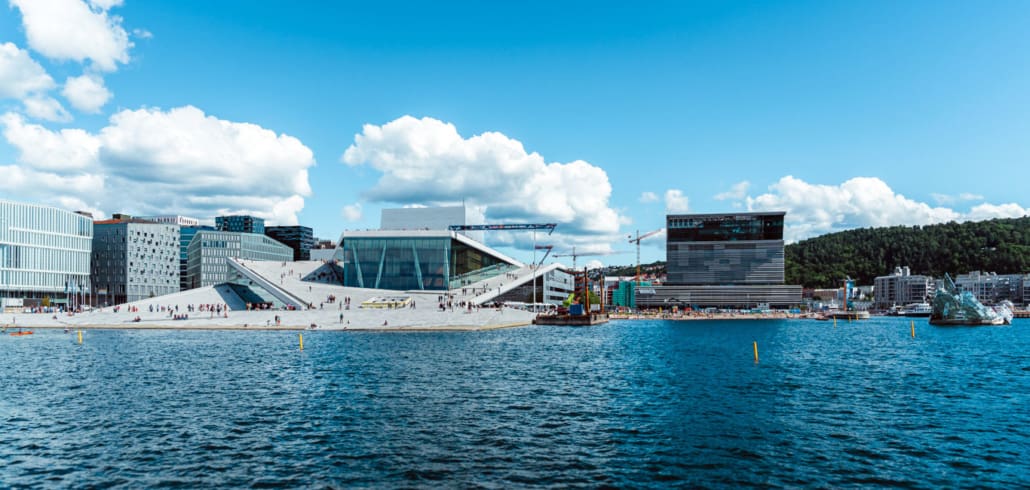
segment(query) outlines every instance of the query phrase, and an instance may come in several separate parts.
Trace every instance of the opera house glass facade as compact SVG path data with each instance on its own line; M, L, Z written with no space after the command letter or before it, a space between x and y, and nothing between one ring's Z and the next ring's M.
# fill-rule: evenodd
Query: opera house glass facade
M38 300L48 296L54 303L63 303L68 297L89 292L90 259L93 230L91 218L54 207L0 200L0 296L6 299L11 298L27 300L26 304L38 304Z
M366 288L396 290L445 290L459 287L515 268L514 262L465 237L458 239L456 235L446 231L404 232L364 232L357 236L344 235L336 257L343 269L345 286Z

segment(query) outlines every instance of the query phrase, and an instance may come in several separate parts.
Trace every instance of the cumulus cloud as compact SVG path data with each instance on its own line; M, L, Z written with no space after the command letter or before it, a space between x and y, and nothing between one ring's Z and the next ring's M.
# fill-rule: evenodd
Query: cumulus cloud
M0 45L0 98L20 99L32 94L43 93L55 87L54 81L42 66L32 58L26 50L21 49L13 43L7 42Z
M660 199L658 197L655 193L648 191L644 191L639 198L639 202L644 203L651 203L656 202Z
M156 109L124 110L112 116L108 125L95 134L78 129L50 130L41 126L27 123L18 115L9 113L0 117L4 136L19 152L19 168L23 173L50 172L57 176L99 179L101 191L75 188L70 195L107 212L125 211L134 214L165 214L171 212L202 217L232 213L250 213L284 225L297 224L297 215L311 191L308 181L308 168L314 164L313 153L297 139L252 124L227 121L206 114L191 105L166 111ZM60 192L46 185L35 188L40 200L52 202Z
M72 120L71 116L57 100L48 96L34 96L25 97L22 101L25 113L32 118L56 122L68 122Z
M106 87L102 78L95 74L85 74L78 77L69 77L66 81L62 94L71 104L75 108L83 112L92 113L99 113L102 106L106 104L111 97L111 93Z
M744 198L747 194L750 184L748 181L743 181L733 185L729 191L720 193L714 196L714 199L719 200L739 200Z
M670 189L665 192L664 198L666 207L666 212L670 214L685 213L689 211L689 198L683 194L682 190L674 189Z
M984 196L972 193L965 192L957 195L958 196L938 193L931 193L931 196L937 204L944 205L949 205L958 203L964 201L984 200Z
M872 177L857 177L838 185L811 184L792 176L785 176L769 187L769 192L746 200L748 210L781 210L787 212L785 237L789 242L831 232L860 227L876 227L900 225L923 225L947 222L1022 216L1027 214L1028 210L1016 204L994 205L985 203L974 207L966 214L947 207L935 207L907 198L903 195L895 192L882 180Z
M97 137L81 129L63 129L59 131L52 131L40 125L28 123L18 114L8 113L0 117L0 122L3 126L3 137L19 151L19 162L32 169L46 171L79 171L96 168L100 142Z
M973 207L970 212L965 214L964 218L975 221L1002 218L1017 218L1030 215L1030 208L1025 208L1015 203L1009 203L1000 205L996 205L987 203L983 203Z
M132 31L133 36L142 39L149 39L153 38L153 35L149 30L137 28Z
M93 67L102 71L115 71L118 65L129 62L129 51L132 45L127 33L121 25L122 18L108 14L108 9L122 3L116 0L97 0L88 4L81 0L10 0L11 4L20 10L29 47L50 59L91 62Z
M342 162L351 166L367 165L383 173L378 182L365 196L367 200L405 204L421 203L435 205L463 202L484 208L484 218L489 222L514 222L537 221L560 223L558 232L567 237L596 237L616 234L622 218L609 205L611 185L604 170L584 161L547 163L541 154L526 151L522 143L498 132L487 132L466 138L460 135L454 125L428 117L420 119L405 116L380 126L367 123L341 157ZM505 240L501 234L492 234L491 240Z
M355 203L353 204L347 205L342 208L341 213L342 217L349 222L356 222L360 221L363 217L362 207L361 203Z

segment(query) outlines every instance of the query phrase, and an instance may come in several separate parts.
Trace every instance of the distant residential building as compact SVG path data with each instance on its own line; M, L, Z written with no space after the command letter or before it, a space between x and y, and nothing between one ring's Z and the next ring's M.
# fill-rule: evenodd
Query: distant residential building
M198 230L189 244L187 272L189 288L194 288L220 284L231 280L229 266L225 260L229 257L250 260L275 261L292 261L293 249L269 237L252 233Z
M91 271L91 279L96 288L98 304L120 304L178 292L180 283L179 274L179 228L178 224L158 223L136 218L121 218L94 222Z
M874 282L874 307L878 309L887 309L893 306L902 306L915 303L927 302L932 298L935 288L935 283L933 277L922 275L912 275L909 266L895 268L891 275L875 277Z
M93 228L91 219L83 215L49 206L9 201L0 199L0 296L7 302L29 305L39 305L44 298L49 298L52 304L76 303L74 298L89 293L90 254L92 247Z
M667 215L667 276L664 285L637 290L636 300L638 305L654 307L677 305L703 307L749 308L761 305L772 307L786 307L800 304L802 287L798 285L784 285L784 249L783 232L785 212L754 212L719 214L681 214Z
M315 242L312 228L304 226L274 226L265 228L265 235L266 235L290 247L294 251L293 258L294 261L306 261L311 260L311 250L314 246Z
M956 286L962 291L970 291L981 303L992 305L1007 300L1017 304L1024 304L1025 300L1024 274L1006 274L1002 275L992 272L973 271L967 274L959 274L954 281Z
M264 219L248 215L233 215L229 216L220 216L215 218L216 223L215 228L219 231L238 232L245 233L264 234L265 230Z

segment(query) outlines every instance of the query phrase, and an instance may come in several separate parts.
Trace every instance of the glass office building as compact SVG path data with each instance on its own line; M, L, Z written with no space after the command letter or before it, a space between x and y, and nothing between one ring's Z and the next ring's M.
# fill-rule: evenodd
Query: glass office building
M294 252L293 261L304 261L311 260L311 249L314 248L315 242L312 228L304 226L274 226L270 227L265 227L265 234L279 242L284 244L292 248Z
M220 216L215 218L215 228L220 231L224 231L248 233L265 234L265 228L264 219L247 215L234 215L232 216Z
M0 200L0 298L27 300L25 304L37 304L44 298L50 298L52 303L64 303L71 297L89 294L90 259L93 231L91 217L47 206Z
M461 234L444 230L379 230L373 231L344 232L335 256L343 270L344 285L351 287L397 290L445 290L458 288L521 267L521 263Z
M291 248L264 235L249 233L197 230L188 247L187 281L190 288L215 285L228 282L234 277L225 261L226 257L265 261L292 261L293 252Z

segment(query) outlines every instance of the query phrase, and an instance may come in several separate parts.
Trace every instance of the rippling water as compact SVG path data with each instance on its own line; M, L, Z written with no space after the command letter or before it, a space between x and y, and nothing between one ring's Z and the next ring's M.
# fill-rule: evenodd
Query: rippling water
M916 339L910 338L908 319L876 319L848 324L807 321L673 322L622 321L591 328L536 327L485 332L445 333L304 332L305 351L297 351L297 332L87 331L80 346L72 335L54 331L0 339L0 487L81 486L122 487L468 487L505 488L530 486L707 487L787 486L1014 487L1030 485L1030 321L1020 320L1012 327L935 328L918 321ZM758 341L761 363L753 363L752 341Z

